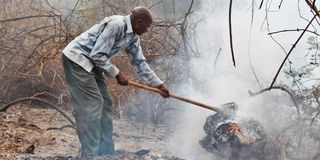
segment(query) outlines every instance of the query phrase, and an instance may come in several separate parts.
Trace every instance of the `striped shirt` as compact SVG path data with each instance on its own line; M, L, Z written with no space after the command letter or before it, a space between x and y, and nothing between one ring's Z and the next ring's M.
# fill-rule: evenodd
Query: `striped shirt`
M109 17L104 18L100 23L95 25L77 37L67 45L65 49L61 52L72 61L83 67L86 71L91 72L94 66L101 68L106 75L110 77L115 77L119 73L119 69L114 65L110 61L111 58L117 54L120 50L124 50L127 55L137 74L143 78L149 85L156 87L163 83L155 73L151 69L147 63L142 51L140 44L140 40L139 36L134 34L133 32L129 15L125 16L114 15Z

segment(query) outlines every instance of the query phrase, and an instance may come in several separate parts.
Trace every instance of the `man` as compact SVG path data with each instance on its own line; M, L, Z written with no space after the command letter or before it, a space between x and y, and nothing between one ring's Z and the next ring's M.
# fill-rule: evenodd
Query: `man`
M97 24L74 39L63 51L62 58L65 74L66 81L71 95L71 101L75 114L76 125L77 131L81 145L81 156L89 156L114 155L114 145L112 135L113 130L112 121L112 102L106 88L103 77L103 73L108 76L116 78L120 85L128 85L128 80L124 74L120 72L118 68L110 62L110 59L117 54L119 50L124 50L129 58L131 63L138 75L142 77L150 86L156 87L162 91L162 96L166 98L169 97L169 92L163 83L150 68L146 61L141 48L139 36L146 32L151 25L153 20L150 12L147 8L139 6L134 8L130 15L124 16L116 15L104 18L99 24Z

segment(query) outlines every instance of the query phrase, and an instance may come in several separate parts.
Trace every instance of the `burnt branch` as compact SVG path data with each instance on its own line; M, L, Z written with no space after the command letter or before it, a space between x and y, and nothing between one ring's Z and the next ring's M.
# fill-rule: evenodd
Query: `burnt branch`
M261 0L261 2L259 6L259 10L260 8L261 10L264 0Z
M281 0L279 5L278 8L280 9L282 5L283 1L284 0Z
M46 100L34 97L26 97L24 98L20 98L11 102L8 103L0 108L0 112L4 112L10 107L15 104L26 101L36 101L41 102L48 105L50 107L56 110L62 115L74 126L75 126L75 124L71 118L69 118L69 116L57 106Z
M230 0L229 7L229 30L230 46L232 58L232 60L234 67L236 67L234 53L233 45L232 26L231 18L232 16L231 12L232 10L232 0Z
M297 112L297 116L300 117L300 111L297 101L295 99L293 94L287 89L281 86L273 86L271 89L278 89L283 91L287 93L290 97L296 108ZM270 88L265 88L261 90L256 92L251 92L253 91L248 90L248 92L251 97L258 95L267 91L271 91L270 90Z

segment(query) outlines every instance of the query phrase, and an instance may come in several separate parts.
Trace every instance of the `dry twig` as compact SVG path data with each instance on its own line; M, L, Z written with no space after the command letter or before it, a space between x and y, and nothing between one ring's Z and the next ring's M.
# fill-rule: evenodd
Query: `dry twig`
M282 62L282 63L279 68L276 74L273 79L272 83L270 84L269 89L270 90L272 89L275 82L284 64L287 60L289 56L302 37L307 30L308 28L316 17L316 14L310 21L301 34L291 48L286 56Z

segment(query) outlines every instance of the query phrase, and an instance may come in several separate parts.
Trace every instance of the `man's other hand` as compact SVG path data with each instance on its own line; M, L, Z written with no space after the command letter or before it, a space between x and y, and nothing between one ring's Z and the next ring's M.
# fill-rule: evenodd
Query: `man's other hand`
M116 77L116 78L118 82L118 84L125 86L128 85L128 80L126 76L120 72L119 72L117 76Z
M166 88L164 84L162 84L157 87L161 92L162 90L162 93L160 93L162 97L167 98L171 97L170 96L168 89Z

